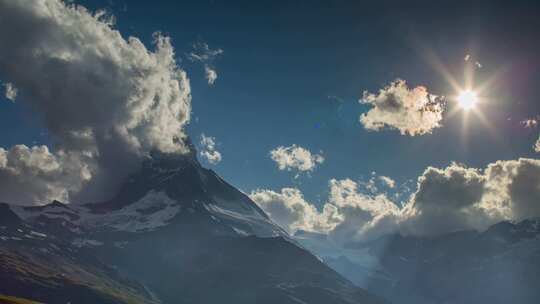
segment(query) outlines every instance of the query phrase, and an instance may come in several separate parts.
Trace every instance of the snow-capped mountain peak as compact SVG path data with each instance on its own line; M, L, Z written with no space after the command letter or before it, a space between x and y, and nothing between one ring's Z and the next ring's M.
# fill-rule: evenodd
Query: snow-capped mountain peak
M247 196L223 180L213 171L202 167L196 158L196 153L192 152L185 154L170 154L154 152L142 162L141 168L127 179L116 196L106 202L87 204L65 204L55 201L45 206L27 207L13 206L12 210L23 220L37 222L56 222L76 233L109 231L138 232L159 229L187 217L202 216L212 222L217 233L243 235L254 235L267 237L276 236L289 237L285 231L273 223L263 211Z

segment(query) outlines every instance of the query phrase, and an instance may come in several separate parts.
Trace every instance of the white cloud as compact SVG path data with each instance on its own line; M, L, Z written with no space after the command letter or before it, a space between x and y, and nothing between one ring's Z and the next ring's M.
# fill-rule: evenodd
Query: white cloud
M328 95L327 98L332 101L334 101L338 103L342 103L345 102L344 99L338 96L334 95Z
M478 61L475 61L474 64L477 68L482 68L482 64ZM469 61L471 59L471 55L470 54L466 54L465 58L464 56L464 61Z
M537 116L523 120L519 123L525 128L528 129L532 129L537 128L540 123L540 116L537 115ZM540 152L540 135L539 137L533 146L534 151L536 152Z
M540 160L523 158L518 160L500 161L490 164L483 170L465 167L454 163L443 169L428 167L417 181L417 188L406 205L402 209L383 193L375 194L365 193L359 188L360 184L349 179L338 180L333 179L329 182L330 192L327 202L323 206L322 212L317 210L314 205L306 201L298 189L284 188L280 194L269 190L253 192L250 197L274 218L279 214L277 221L288 230L292 232L299 229L327 234L332 240L342 244L352 241L369 240L385 234L397 232L404 234L421 235L434 235L463 230L483 230L495 223L505 220L519 221L528 218L540 217ZM289 212L278 212L274 210L284 210Z
M323 163L325 159L321 154L313 154L308 150L302 147L292 144L294 145L288 147L280 146L270 151L271 159L275 161L277 165L280 170L285 170L289 171L296 170L300 172L313 171L318 165Z
M200 144L201 148L200 150L200 154L205 160L211 164L215 164L219 163L222 159L222 156L220 152L216 150L215 138L213 137L209 137L204 134L202 134Z
M497 222L504 220L519 221L528 218L540 217L540 160L521 158L517 160L499 161L490 164L483 170L468 168L455 164L444 169L428 168L418 180L418 189L402 212L403 230L416 234L435 234L458 230L471 229L482 230Z
M537 117L533 118L526 119L520 122L521 125L526 128L535 128L538 126L539 118Z
M216 59L225 52L221 49L211 49L207 43L202 42L198 42L193 45L193 51L188 54L188 59L195 62L199 62L203 63L204 67L205 77L209 85L213 85L218 77L217 71L213 64Z
M14 102L16 100L18 93L18 91L16 87L11 83L6 83L4 84L5 90L5 97L10 100Z
M33 204L49 203L53 199L64 201L68 199L70 193L79 191L84 183L91 178L90 169L81 158L81 154L72 154L68 152L59 151L53 155L46 146L42 146L28 147L24 145L17 145L7 150L0 148L0 191L3 201ZM15 189L24 189L24 191L18 191Z
M280 193L269 190L259 189L250 193L250 198L254 201L279 225L290 233L292 233L297 230L316 231L324 231L328 229L326 223L330 221L328 218L332 219L332 210L328 209L326 218L318 212L316 208L305 200L300 190L293 188L283 188Z
M313 231L328 234L331 238L340 243L370 238L392 232L396 230L399 210L385 195L372 196L358 192L358 184L350 179L339 180L333 179L329 182L330 190L328 202L323 205L322 211L318 211L316 207L305 200L300 190L293 188L283 188L280 193L269 190L259 190L252 192L250 196L272 219L289 232L293 233L298 230Z
M349 179L337 180L333 178L330 182L330 193L327 205L328 204L336 207L339 218L343 219L328 233L332 238L340 243L343 243L354 240L363 240L379 236L396 231L399 212L399 208L383 194L371 195L359 192L357 183Z
M215 82L218 76L216 71L208 66L205 66L205 76L207 80L209 85L213 85Z
M479 170L464 167L457 164L453 164L444 169L428 167L418 179L417 188L410 201L403 210L402 217L404 232L415 234L436 234L467 229L481 229L494 222L480 204L485 191L486 178Z
M391 189L395 187L395 182L392 178L385 176L377 175L377 173L373 171L370 176L368 180L360 180L358 183L358 188L362 191L366 191L370 193L378 193L382 189L386 190Z
M493 209L499 212L493 215L519 221L528 218L540 217L540 160L536 159L521 158L517 160L503 161L498 161L489 165L484 172L487 180L486 187L486 192L483 203L486 209Z
M193 61L206 62L210 62L214 60L219 56L223 54L225 52L221 49L211 49L207 43L202 42L198 42L193 45L193 50L192 52L188 54L188 58Z
M379 176L379 180L385 185L389 188L395 188L395 182L392 178L385 176Z
M141 157L154 150L170 153L186 153L184 126L189 122L191 107L190 85L185 73L176 65L174 51L169 38L156 34L154 38L155 51L148 50L140 40L134 37L124 39L118 31L113 28L113 19L102 12L92 13L80 6L67 6L59 0L44 0L40 1L0 1L0 41L10 41L0 46L0 70L5 80L14 84L25 97L21 102L40 113L49 132L58 142L51 154L60 162L65 159L59 156L63 153L78 158L90 169L90 180L82 179L72 182L85 184L76 197L68 184L64 185L70 194L69 200L96 200L106 198L122 179L137 167ZM10 197L16 202L26 198L26 188L4 189L0 194L0 199ZM45 198L46 191L35 196Z
M373 106L370 110L360 116L360 121L366 129L376 131L386 128L397 129L403 135L408 135L413 136L431 133L433 129L441 126L442 115L444 108L442 98L429 93L425 87L421 86L409 89L405 81L398 79L381 89L376 95L365 91L362 98L361 103Z

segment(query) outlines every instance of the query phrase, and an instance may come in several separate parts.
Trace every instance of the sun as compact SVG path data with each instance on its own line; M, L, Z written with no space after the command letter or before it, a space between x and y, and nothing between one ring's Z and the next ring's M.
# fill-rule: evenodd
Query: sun
M467 110L473 109L476 105L478 101L478 98L477 93L471 90L463 90L465 91L461 91L457 97L457 100L459 105L462 109Z

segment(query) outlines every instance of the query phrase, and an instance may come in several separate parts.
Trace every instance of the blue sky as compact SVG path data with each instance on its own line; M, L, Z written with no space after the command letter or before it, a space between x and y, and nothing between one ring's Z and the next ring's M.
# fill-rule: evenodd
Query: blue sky
M399 184L418 177L429 166L446 167L452 160L474 167L483 167L492 161L537 156L532 147L538 136L538 129L528 130L519 125L519 121L540 114L539 60L537 55L540 49L536 30L540 22L534 12L535 4L522 1L506 8L502 1L457 2L448 5L414 2L405 5L398 2L380 1L375 5L346 2L300 1L288 3L242 1L233 3L226 1L164 1L157 5L147 1L75 1L91 9L105 8L116 16L117 26L124 36L135 35L150 47L153 32L158 31L171 37L181 67L186 70L191 81L193 116L187 132L197 141L202 133L215 137L224 160L212 168L234 185L247 192L260 188L277 189L293 185L302 190L308 200L321 203L326 199L329 179L336 178L366 179L372 171L394 178ZM411 137L401 135L395 130L372 132L365 130L357 118L370 108L357 102L365 90L375 92L399 76L412 86L425 85L433 94L450 96L456 93L427 56L427 51L435 54L459 82L463 81L464 55L470 54L483 65L475 71L478 84L497 76L480 109L491 127L472 117L466 133L461 132L463 115L445 116L440 127L431 134ZM19 103L2 100L0 104L0 146L6 148L16 144L48 144L49 140L36 115ZM296 144L317 153L321 150L326 160L310 174L294 178L294 173L279 170L268 154L272 148ZM201 63L188 61L186 55L198 40L225 52L213 62L219 76L214 86L207 85Z

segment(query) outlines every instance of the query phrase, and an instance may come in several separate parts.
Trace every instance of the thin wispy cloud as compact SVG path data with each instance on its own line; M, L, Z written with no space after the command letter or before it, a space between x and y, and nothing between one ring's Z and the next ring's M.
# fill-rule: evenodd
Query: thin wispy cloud
M225 52L221 49L211 49L207 43L203 42L198 42L193 45L193 51L188 54L188 59L194 62L198 62L202 63L204 67L205 77L209 85L214 85L214 84L218 77L217 71L214 65L215 60Z
M193 61L206 62L210 62L214 60L219 56L223 54L225 52L221 49L211 49L207 43L203 42L198 42L194 44L193 45L193 51L189 53L189 58Z
M464 62L465 61L467 62L471 60L472 56L470 54L466 54L464 58ZM482 68L483 66L479 61L475 61L474 64L477 68Z

